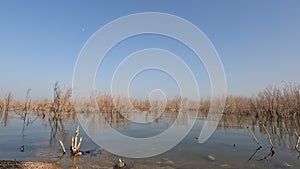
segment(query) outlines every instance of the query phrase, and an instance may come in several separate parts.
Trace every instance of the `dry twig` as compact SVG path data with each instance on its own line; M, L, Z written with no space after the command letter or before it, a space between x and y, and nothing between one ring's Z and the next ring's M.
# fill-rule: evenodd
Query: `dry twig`
M60 139L59 142L61 146L63 153L64 155L66 152L66 150L64 146L62 141Z
M259 160L265 160L269 157L273 157L275 153L274 148L274 147L270 134L264 124L262 122L262 125L266 132L268 137L271 148L270 146L270 153L266 155L266 156Z
M248 160L248 161L252 160L252 159L255 155L262 147L262 146L255 135L253 131L250 130L249 125L247 128L248 130L251 134L255 142L257 143L258 147Z
M250 130L248 126L247 128L248 130L251 134L254 140L257 144L259 149L263 147L262 146L255 135L253 131Z
M299 150L298 149L300 141L300 137L296 131L295 132L295 133L297 140L295 147L295 149Z
M83 152L79 151L80 146L82 142L82 138L81 136L78 143L79 128L79 126L78 126L75 132L75 134L72 138L71 151L72 154L77 156L78 155L82 155L82 153Z
M299 154L297 158L298 159L300 159L300 150L298 149L300 142L300 137L296 131L295 130L295 134L297 139L295 147L295 149L298 153Z
M79 149L82 142L82 138L81 136L78 143L79 127L80 126L78 126L73 137L72 136L70 150L72 155L75 156L79 156L83 154L85 152L80 151ZM60 139L59 142L62 149L64 155L66 152L66 150L62 141ZM87 152L89 152L88 150Z

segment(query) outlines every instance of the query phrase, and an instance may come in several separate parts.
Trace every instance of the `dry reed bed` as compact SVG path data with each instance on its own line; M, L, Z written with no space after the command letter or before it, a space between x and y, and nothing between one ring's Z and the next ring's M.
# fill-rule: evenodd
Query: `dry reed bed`
M283 118L300 116L300 84L286 84L281 88L270 86L260 92L252 97L227 96L224 111L224 115L236 115L272 118L275 117L279 117ZM46 113L50 113L57 117L71 114L76 112L71 98L72 90L70 89L64 89L60 87L58 83L55 83L53 93L53 100L48 100L30 101L30 90L27 91L25 101L14 100L12 93L6 94L3 99L0 100L0 117L5 117L9 111L24 113L25 112L35 112L42 115ZM140 111L149 111L151 107L149 100L141 100L131 99L129 103L126 98L122 97L113 98L111 95L105 94L96 94L96 100L99 110L104 113L115 113L132 111L132 107ZM210 99L198 101L190 101L185 98L177 97L166 102L165 107L165 112L177 112L182 108L182 104L188 103L184 110L195 110L199 107L198 111L200 115L206 115L210 107ZM152 109L164 105L158 101L152 106ZM92 106L88 102L84 104L87 111Z
M220 124L222 126L235 126L241 128L247 124L245 116L253 120L251 131L255 130L254 126L264 121L263 127L258 127L259 133L267 133L271 147L273 147L273 143L271 139L270 132L274 140L276 145L286 145L285 140L285 134L288 129L290 137L288 138L290 143L298 142L295 147L300 156L300 151L298 148L300 142L300 138L296 132L297 140L292 131L300 129L300 121L295 119L300 116L300 84L286 84L281 88L270 86L260 92L252 97L227 96L225 104L224 115ZM114 125L126 127L127 123L121 113L133 111L132 107L139 111L158 111L157 107L165 106L165 111L169 113L176 113L183 108L184 111L198 111L198 116L206 116L210 107L210 100L191 101L186 98L177 97L164 104L156 100L152 104L147 100L141 100L131 99L130 102L124 97L118 97L114 98L108 94L100 94L96 93L96 103L90 100L82 102L86 116L91 115L96 111L103 113L110 125ZM59 129L62 125L62 119L71 118L76 120L76 114L73 102L71 96L73 90L61 88L56 82L53 89L53 99L49 100L30 101L30 88L26 94L25 101L14 100L11 93L6 94L0 101L0 121L6 126L9 112L16 112L21 114L25 120L28 112L32 112L45 118L49 121L51 128L51 136L55 139ZM97 103L99 110L93 110L91 106ZM272 148L266 158L274 155ZM97 119L93 119L98 124L102 122ZM293 119L285 121L286 118ZM186 119L183 118L183 124Z

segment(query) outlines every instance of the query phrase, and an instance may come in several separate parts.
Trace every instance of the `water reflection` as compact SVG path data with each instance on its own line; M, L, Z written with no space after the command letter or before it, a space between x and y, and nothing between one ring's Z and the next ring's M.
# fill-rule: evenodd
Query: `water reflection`
M218 129L225 130L244 129L248 126L255 134L266 135L266 131L261 124L264 124L269 132L276 147L289 148L294 147L298 139L295 136L295 131L300 133L300 121L295 118L291 119L287 118L257 118L249 116L241 116L231 115L229 116L223 116L219 124ZM133 118L134 115L147 121L152 118L153 114L156 114L155 110L151 111L124 113L122 114L119 112L113 113L110 111L101 112L103 118L99 118L98 112L86 112L82 114L84 119L89 119L89 127L94 128L100 124L102 128L112 127L116 129L127 129L132 126L139 127L143 125L150 126L159 126L163 125L166 129L176 121L176 125L187 125L189 117L188 113L181 113L178 117L178 113L174 113L166 112L161 116L149 123L141 124L129 121L127 118ZM65 141L67 132L64 128L64 123L77 123L76 117L76 113L61 113L57 114L53 113L41 113L36 114L29 116L21 117L23 125L21 132L23 137L25 131L28 126L33 124L37 119L47 121L51 130L49 140L50 145L54 144L57 140L61 138ZM0 118L2 127L6 127L9 122L9 114L16 114L12 112L2 112ZM198 119L204 120L205 116L198 116ZM122 116L125 114L126 117Z
M277 147L288 148L295 146L296 140L295 134L295 130L299 131L300 127L300 121L296 118L291 119L289 118L258 118L247 116L235 116L231 115L233 116L223 116L223 117L219 124L219 128L223 130L242 129L249 126L251 130L255 132L256 134L260 134L267 135L266 131L261 124L264 124L269 132L270 132L272 140L274 140L274 143Z
M246 155L242 157L244 161L250 161L254 164L257 160L266 158L270 159L272 155L269 150L270 146L266 130L269 132L274 145L275 155L271 158L278 159L284 158L284 160L291 158L295 160L300 158L300 151L295 149L297 138L295 132L300 133L300 122L297 117L292 119L286 118L258 118L247 116L233 116L224 116L219 124L218 130L213 139L215 142L207 144L212 144L212 149L221 149L223 155L228 152L229 146L225 147L217 141L226 137L226 135L220 135L220 131L228 133L233 135L232 139L237 146L239 150L245 151ZM51 113L38 113L36 114L29 112L24 120L22 114L16 114L12 112L8 112L0 115L2 128L9 127L10 124L15 125L14 123L19 122L20 126L19 131L21 131L21 141L25 137L27 132L34 126L38 126L41 122L46 125L49 130L47 134L48 143L53 151L55 156L59 156L62 154L58 144L58 139L62 139L67 149L70 142L70 138L77 126L76 114L72 113L61 113L57 114ZM104 111L102 114L103 118L98 118L97 113L101 112L87 112L82 114L84 118L89 119L90 123L90 128L94 128L101 124L104 128L110 126L116 129L125 135L137 137L147 137L158 134L174 124L183 126L188 124L190 116L183 112L179 117L177 113L167 112L152 122L144 124L140 124L132 122L127 119L120 113L111 113L111 111ZM185 152L197 155L200 151L202 156L205 156L205 152L199 150L197 142L194 138L198 136L199 126L196 125L196 129L192 132L193 139L186 141L184 149L179 146L178 158L183 158L181 152ZM84 135L83 149L96 150L89 157L102 154L96 152L97 147L88 141L87 135ZM67 155L58 160L65 162L67 157L68 163L72 162L72 167L78 167L78 163L81 164L80 159L70 157ZM248 132L247 127L256 135L263 148L257 148L250 133ZM152 119L151 112L144 111L143 115L146 120ZM127 117L135 116L138 112L126 113ZM198 115L198 121L205 119L205 116ZM248 147L238 147L245 141L249 141L242 144ZM232 161L232 154L228 158L228 162ZM288 152L292 153L287 156L281 155ZM19 121L11 120L18 117ZM235 138L234 135L236 131L239 131ZM17 144L17 147L23 143L22 142ZM187 148L188 143L192 148ZM139 113L138 118L143 117ZM226 145L231 144L232 142L224 144ZM264 129L262 124L267 128ZM197 159L189 159L193 161ZM12 144L8 142L5 144ZM193 132L197 134L195 136Z
M8 123L9 118L8 117L8 111L3 111L1 114L1 118L0 116L1 120L1 125L4 127L6 127Z

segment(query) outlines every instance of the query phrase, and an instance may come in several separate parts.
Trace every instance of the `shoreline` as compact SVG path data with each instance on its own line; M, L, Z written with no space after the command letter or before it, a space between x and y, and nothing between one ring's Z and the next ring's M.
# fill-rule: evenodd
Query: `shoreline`
M58 164L49 162L45 162L31 161L20 161L4 160L0 160L0 169L33 169L31 168L38 169L59 169L61 168Z

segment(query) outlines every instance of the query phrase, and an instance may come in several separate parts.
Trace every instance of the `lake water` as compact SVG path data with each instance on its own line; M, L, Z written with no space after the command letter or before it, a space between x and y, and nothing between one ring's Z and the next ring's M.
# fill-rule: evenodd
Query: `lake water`
M224 117L220 123L218 128L210 139L203 144L199 144L197 139L201 130L203 123L203 118L198 118L194 126L188 135L184 138L182 142L172 149L160 155L151 158L137 159L124 158L128 168L199 168L203 169L208 168L281 168L300 169L299 153L294 148L296 143L295 130L300 134L300 119L280 120L261 119L257 120L247 117L232 117ZM60 121L53 121L46 117L32 115L28 115L25 122L20 115L13 113L8 113L4 120L2 115L0 130L0 160L17 160L44 161L55 162L64 168L112 168L119 157L108 152L99 147L89 139L81 128L80 135L83 139L81 150L89 150L91 152L80 157L70 157L69 152L62 156L62 152L57 139L62 139L67 149L78 124L74 115L69 118L65 118ZM111 125L119 131L129 136L142 137L149 137L161 133L171 125L174 121L172 116L164 116L157 120L145 126L128 122L123 119L119 119L111 120ZM264 160L260 160L269 154L270 150L270 144L266 133L259 123L259 121L265 123L267 128L271 135L274 146L275 155ZM257 145L249 131L247 130L247 126L254 132L263 147L256 152ZM185 120L181 123L175 125L185 125ZM24 145L24 151L21 151L21 145Z

